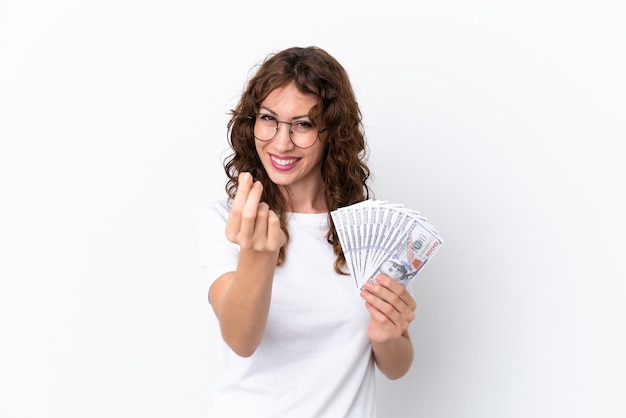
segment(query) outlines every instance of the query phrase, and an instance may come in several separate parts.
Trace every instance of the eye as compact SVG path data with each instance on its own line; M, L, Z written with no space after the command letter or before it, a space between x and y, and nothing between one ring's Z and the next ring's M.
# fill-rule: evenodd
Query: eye
M275 122L276 120L273 116L265 114L259 114L258 117L259 120L267 122Z
M314 126L312 122L308 121L298 121L293 123L294 130L295 129L296 129L300 131L308 131L314 129Z

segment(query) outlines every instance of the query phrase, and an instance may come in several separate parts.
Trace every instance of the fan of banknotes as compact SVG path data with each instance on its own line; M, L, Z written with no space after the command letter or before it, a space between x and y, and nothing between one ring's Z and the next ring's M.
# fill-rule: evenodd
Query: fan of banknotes
M393 204L386 201L368 199L359 203L337 209L331 213L346 260L347 266L355 281L357 289L361 289L368 280L375 281L378 274L385 274L405 286L409 284L417 274L439 249L443 242L437 230L417 211L406 208L400 204Z

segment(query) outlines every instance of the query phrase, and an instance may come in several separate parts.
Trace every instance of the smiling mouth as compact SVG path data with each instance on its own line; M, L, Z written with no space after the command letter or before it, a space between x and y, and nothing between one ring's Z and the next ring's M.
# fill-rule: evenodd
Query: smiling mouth
M297 162L300 158L280 158L274 155L270 154L270 158L273 164L277 166L286 168L291 166Z

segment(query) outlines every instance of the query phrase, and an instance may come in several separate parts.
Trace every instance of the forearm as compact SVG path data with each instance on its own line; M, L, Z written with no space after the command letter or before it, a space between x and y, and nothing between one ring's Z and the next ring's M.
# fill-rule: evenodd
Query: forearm
M276 263L277 253L246 251L241 251L237 270L230 275L224 289L219 302L219 306L215 306L223 339L239 355L245 357L252 355L262 340L266 325L271 297L272 284Z
M388 378L394 380L404 376L410 368L413 360L413 346L407 331L398 338L384 342L372 342L372 347L376 364L379 370Z

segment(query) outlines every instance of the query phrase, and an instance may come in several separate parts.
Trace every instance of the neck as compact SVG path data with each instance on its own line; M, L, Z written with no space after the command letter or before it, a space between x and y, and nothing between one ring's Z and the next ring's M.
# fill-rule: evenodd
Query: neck
M317 190L309 192L300 191L296 191L285 186L282 190L287 202L288 211L296 213L324 213L328 212L326 202L321 187Z

